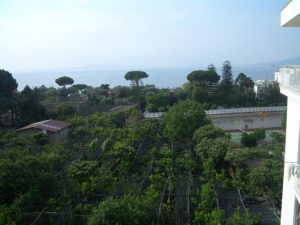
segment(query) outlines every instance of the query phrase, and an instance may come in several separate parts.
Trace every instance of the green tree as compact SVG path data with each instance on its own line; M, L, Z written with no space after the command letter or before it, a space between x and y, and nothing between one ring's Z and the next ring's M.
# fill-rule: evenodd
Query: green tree
M0 97L11 97L13 93L17 89L18 85L16 81L13 77L11 73L2 69L0 71Z
M109 86L111 85L107 84L101 84L100 87L105 90L108 91L110 90L110 87Z
M218 137L220 138L213 139L203 138L197 145L195 149L196 153L200 158L202 161L206 161L208 159L212 159L213 161L214 168L219 170L226 167L228 163L224 160L225 157L227 153L232 147L232 145L229 139L224 137Z
M14 221L15 217L13 214L12 209L4 205L5 206L1 206L0 204L0 225L16 225L16 222Z
M207 68L208 71L212 72L216 72L216 67L212 64L210 64Z
M244 73L240 73L236 79L235 82L234 86L234 90L232 98L232 105L237 106L252 106L255 104L256 96L254 92L254 83L251 78L246 76Z
M214 99L216 86L220 78L220 77L213 68L208 69L210 70L205 71L201 70L193 71L189 74L188 74L187 78L190 83L189 87L190 91L191 98L196 101L203 102L203 101L207 102Z
M257 145L257 140L256 136L252 133L249 134L245 132L242 134L241 143L242 145L246 147L256 147Z
M7 112L9 109L11 112L11 118L14 124L15 104L14 95L14 91L18 90L17 89L18 85L16 81L13 77L11 73L2 69L0 71L0 103L1 101L0 108L0 113L5 112Z
M40 104L38 100L39 98L37 90L32 90L29 86L25 86L25 87L18 95L17 108L18 114L20 117L20 121L21 125L23 125L38 121L46 118L46 111L44 107Z
M253 151L254 148L232 148L226 153L225 160L227 161L232 165L236 167L242 167L247 166L247 163L251 160L252 160L259 155L258 154L256 151Z
M77 90L81 91L87 88L88 86L85 84L76 84L71 86L77 89Z
M220 100L220 103L225 104L230 104L230 100L229 102L230 97L233 93L233 86L232 69L231 64L227 59L223 64L222 75L222 79L218 87L218 96Z
M258 128L254 130L253 134L255 135L257 142L264 140L266 137L266 130L263 128Z
M63 118L75 115L76 111L74 107L71 105L67 104L63 104L59 106L56 110L58 117Z
M64 86L68 85L72 85L74 82L75 81L71 78L66 76L62 76L62 77L56 79L55 82L60 86L66 87Z
M268 196L273 199L274 199L278 207L280 204L282 193L282 189L283 169L283 165L282 161L274 160L267 159L269 160L264 160L259 163L259 165L253 168L250 173L250 189L253 194L261 196Z
M78 160L71 164L69 168L67 170L67 176L71 178L86 179L86 177L89 177L94 171L95 173L95 169L97 166L98 162L96 161Z
M244 212L241 212L240 208L236 208L235 211L235 213L227 220L226 225L257 225L261 224L257 216L254 215L247 212L243 213Z
M283 144L285 143L285 135L282 134L277 132L271 132L271 133L270 135L273 140L278 143Z
M153 209L152 211L153 203L145 202L140 198L131 196L126 196L123 198L117 199L109 198L101 202L97 208L95 208L93 212L88 221L88 225L117 225L115 224L122 225L147 225L152 224L155 214Z
M226 89L227 87L229 91L231 89L233 85L232 70L231 64L227 59L223 64L222 75L222 79L221 84L223 84Z
M211 225L218 225L222 224L223 218L223 213L219 210L217 209L216 200L217 197L214 189L210 183L206 183L201 186L200 194L199 192L200 198L200 200L195 211L195 217L192 224L195 225L200 225L204 224Z
M197 83L192 83L190 87L191 87L191 93L190 98L195 101L200 102L208 102L209 100L209 94L208 90L204 88Z
M131 85L134 87L138 87L142 85L142 84L141 80L148 77L149 76L146 72L142 71L130 71L126 73L124 77L126 80L130 80L131 81Z
M251 78L246 76L244 73L240 73L235 80L235 85L239 87L244 88L247 90L248 89L252 89L254 87L254 83Z
M117 86L113 88L112 91L113 96L117 98L128 98L132 95L132 91L129 87L125 86Z
M52 195L55 190L56 183L54 175L51 172L51 164L47 161L39 157L36 157L23 155L22 158L18 158L13 161L10 159L0 159L0 205L4 203L12 203L15 199L20 198L27 193L29 194L33 191L38 193L35 193L40 200L41 201L36 202L23 202L30 205L35 206L40 204L47 199L47 197ZM38 199L34 199L37 201Z
M196 102L189 100L185 100L187 101L182 101L175 104L170 108L168 112L164 114L163 119L164 128L164 132L166 136L174 141L176 140L181 141L187 140L191 140L194 133L196 129L209 123L209 121L206 117L205 112L200 104Z
M73 89L75 93L79 93L81 95L85 96L87 91L86 91L88 87L86 84L74 84L76 85L72 85L69 89L71 88ZM69 92L71 92L70 90Z
M267 94L266 100L269 104L274 105L286 105L287 99L288 98L284 95L280 93L280 89L279 84L278 82L274 82L272 86L271 84L268 89Z
M151 112L164 111L166 111L168 106L173 105L176 101L176 99L172 93L165 91L159 91L161 92L151 93L146 96L146 109Z
M89 87L91 88L86 89L87 101L89 104L94 106L97 105L113 105L114 101L113 101L112 97L108 96L108 91L105 89L101 87L97 87L95 88Z
M191 82L197 82L202 86L207 86L211 84L217 83L219 81L220 77L215 71L211 70L204 71L202 70L198 70L196 71L192 71L189 75L188 73L187 79Z
M220 138L218 137L223 137L226 135L225 131L220 128L213 126L215 125L210 124L203 126L196 130L194 134L193 139L196 143L200 143L204 138L213 139Z

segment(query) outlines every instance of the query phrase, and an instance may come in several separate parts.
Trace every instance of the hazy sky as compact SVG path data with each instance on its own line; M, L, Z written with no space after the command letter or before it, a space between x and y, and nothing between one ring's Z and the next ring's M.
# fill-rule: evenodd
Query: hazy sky
M159 0L0 0L0 67L14 72L30 69L66 68L96 65L104 68L123 67L141 68L178 67L193 67L205 65L210 63L221 64L225 59L229 59L233 64L238 65L266 62L300 56L300 28L280 28L280 10L286 4L286 0Z

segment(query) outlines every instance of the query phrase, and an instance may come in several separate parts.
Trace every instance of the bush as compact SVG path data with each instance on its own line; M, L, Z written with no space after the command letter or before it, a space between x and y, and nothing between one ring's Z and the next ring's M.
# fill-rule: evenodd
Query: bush
M246 147L256 147L257 145L257 139L256 135L252 133L253 134L243 133L241 140L241 144Z
M130 196L126 196L123 198L117 199L109 198L100 203L98 207L94 210L91 216L88 221L88 225L117 225L115 224L122 225L148 225L152 222L155 211L151 209L152 207L151 205L145 204L141 198Z
M260 223L260 222L257 216L254 215L247 212L246 213L242 213L239 207L235 211L235 213L227 220L226 225L259 225Z
M66 104L62 104L64 105L59 106L56 111L58 111L56 112L60 115L58 116L71 116L75 114L76 112L75 108L73 106Z
M253 133L256 138L257 141L260 141L265 139L266 137L266 133L265 129L261 128L257 128L259 129L255 129Z

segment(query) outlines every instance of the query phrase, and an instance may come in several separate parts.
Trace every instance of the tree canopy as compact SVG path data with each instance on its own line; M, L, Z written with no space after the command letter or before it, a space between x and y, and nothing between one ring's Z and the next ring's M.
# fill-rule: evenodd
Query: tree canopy
M0 103L1 101L0 108L0 112L7 112L7 110L11 110L13 114L14 112L14 106L15 104L13 92L17 90L18 85L16 81L13 77L12 74L7 71L1 69L0 72Z
M215 91L217 84L220 79L220 76L216 73L215 69L213 65L209 66L208 70L200 70L192 71L187 77L189 83L187 87L188 88L191 99L200 102L205 102L209 101L214 98Z
M206 71L202 70L198 70L196 71L192 71L189 75L188 73L187 79L191 82L196 81L200 83L201 84L205 84L209 85L213 83L217 83L219 81L220 77L215 71L211 70Z
M132 86L139 87L141 83L141 79L147 78L149 76L146 72L142 71L130 71L126 73L124 77L126 80L130 80L132 82Z
M56 79L55 82L60 86L72 85L74 82L75 81L71 78L66 76L62 76L62 77Z
M10 72L1 69L0 72L0 96L4 96L6 97L10 96L13 92L14 91L17 89L18 85L17 81L13 77Z
M220 128L216 127L212 124L210 124L203 126L196 130L194 134L193 139L196 143L200 143L202 139L206 138L211 139L215 139L220 137L224 137L225 135L225 131Z
M256 147L257 145L257 140L256 135L252 133L249 134L245 132L242 134L241 143L242 145L246 147Z
M175 104L170 108L168 112L164 114L163 118L163 122L165 126L164 133L165 131L166 136L174 140L179 140L177 141L186 140L191 140L195 130L204 125L208 124L209 120L206 117L205 112L203 108L199 103L189 100L185 101L182 101Z
M222 83L226 84L224 85L232 86L233 82L232 73L232 68L231 63L227 60L223 63L222 74Z
M216 72L216 67L212 64L210 64L207 68L207 70L212 72Z
M245 88L247 89L252 88L254 87L254 83L251 78L246 76L244 73L240 73L236 79L235 81L235 85L239 86L240 87Z
M2 69L0 71L0 97L8 97L12 95L13 91L15 91L17 89L18 85L16 81L16 79L14 79L11 73Z

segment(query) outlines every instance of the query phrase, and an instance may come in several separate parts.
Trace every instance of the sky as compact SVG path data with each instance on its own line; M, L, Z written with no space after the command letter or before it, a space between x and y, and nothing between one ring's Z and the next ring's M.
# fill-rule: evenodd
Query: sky
M205 0L57 0L0 0L0 68L11 71L42 70L64 68L101 68L105 69L122 68L182 68L202 66L212 63L217 65L228 59L235 65L244 65L268 62L300 56L300 28L280 28L280 12L287 0Z

